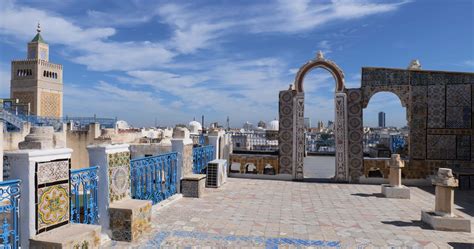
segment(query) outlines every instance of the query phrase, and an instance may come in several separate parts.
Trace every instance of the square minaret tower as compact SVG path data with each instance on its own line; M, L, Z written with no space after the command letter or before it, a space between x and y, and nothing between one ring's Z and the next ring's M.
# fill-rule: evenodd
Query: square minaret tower
M56 64L49 62L49 45L42 39L40 26L38 23L37 33L31 42L28 43L28 54L26 60L13 60L11 66L11 98L19 99L19 103L30 104L30 112L35 115L49 117L62 117L63 113L63 70L62 65Z

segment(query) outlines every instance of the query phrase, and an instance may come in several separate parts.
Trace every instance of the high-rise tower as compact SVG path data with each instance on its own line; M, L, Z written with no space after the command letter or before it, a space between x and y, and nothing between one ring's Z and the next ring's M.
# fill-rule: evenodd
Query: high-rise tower
M49 45L42 39L40 25L38 24L36 36L28 44L28 52L26 60L13 60L11 66L11 98L19 99L19 103L30 104L30 113L40 116L61 117L63 113L63 80L62 82L63 70L62 65L56 64L49 62Z
M384 128L386 127L385 112L379 112L378 117L378 121L379 127Z

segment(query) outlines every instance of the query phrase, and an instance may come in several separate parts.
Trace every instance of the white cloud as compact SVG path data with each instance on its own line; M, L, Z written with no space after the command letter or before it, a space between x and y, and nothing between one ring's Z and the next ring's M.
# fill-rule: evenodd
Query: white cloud
M38 21L41 21L43 38L50 44L55 44L64 45L66 49L70 51L69 59L77 63L85 65L90 69L99 71L118 70L131 70L141 68L146 68L163 64L168 62L173 58L175 54L167 49L162 44L147 41L113 42L108 39L117 33L115 29L111 27L97 28L82 28L71 21L56 14L37 9L15 5L13 1L7 1L6 4L0 6L0 14L1 18L0 27L0 34L13 36L23 41L30 39L35 35L34 29Z
M190 118L179 108L171 108L161 99L149 91L137 90L129 90L107 82L100 82L97 84L92 85L88 88L73 84L65 84L65 95L64 99L65 105L65 115L74 116L91 116L95 114L101 117L117 118L127 120L131 124L136 126L149 125L153 125L156 117L159 125L174 125L176 120L187 120ZM173 116L173 119L168 118Z
M474 60L467 60L463 62L465 63L464 64L469 67L473 67L474 69Z
M227 40L227 35L274 32L291 34L310 30L333 21L343 21L396 10L403 2L391 3L380 3L372 1L334 1L326 3L311 1L282 1L263 4L255 3L251 6L237 5L230 9L225 6L203 7L198 3L151 5L136 5L141 7L128 13L91 10L85 15L91 21L82 23L75 19L37 8L21 6L10 0L5 0L0 7L0 35L13 37L24 42L32 38L36 21L41 21L45 40L65 50L65 58L96 71L118 71L117 83L99 82L89 88L65 85L65 110L78 114L87 113L94 109L99 114L114 116L118 113L125 113L130 120L141 120L149 116L152 124L156 115L164 116L169 115L168 119L187 121L185 111L193 113L206 112L216 119L230 115L232 120L253 117L270 120L277 115L278 93L292 83L297 69L290 69L283 59L272 57L258 58L242 55L229 55L225 50L222 54L206 53L205 59L198 53L204 49L214 49ZM149 22L156 19L171 28L169 35L158 41L147 41L143 39L124 41L115 40L118 31L117 26L135 25ZM315 76L316 84L305 84L305 91L333 91L334 81L328 73ZM308 101L308 107L330 116L333 99L315 98ZM316 47L327 53L332 51L331 40L320 40Z
M249 21L253 27L253 32L275 32L294 33L309 30L332 21L337 21L361 18L366 16L394 11L401 5L409 1L405 1L388 3L379 3L372 1L362 0L358 1L344 0L335 0L325 3L319 1L301 0L279 0L276 5L259 6L260 11L267 15L260 15Z
M352 75L352 76L345 79L345 87L348 88L360 88L361 86L361 74L359 73Z

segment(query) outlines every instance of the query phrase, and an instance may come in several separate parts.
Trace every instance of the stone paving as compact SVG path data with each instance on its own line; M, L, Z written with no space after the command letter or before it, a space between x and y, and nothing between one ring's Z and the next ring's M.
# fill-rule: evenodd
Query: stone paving
M289 248L302 247L325 248L451 248L474 248L474 233L433 231L419 222L421 209L434 209L434 195L422 189L411 187L411 200L381 198L379 185L334 184L230 178L224 186L218 189L207 189L203 199L183 198L153 213L153 234L135 243L112 242L104 248L147 248L168 247L226 247ZM464 193L470 203L474 202L473 191ZM462 215L470 218L472 223L473 217L464 212L458 211Z

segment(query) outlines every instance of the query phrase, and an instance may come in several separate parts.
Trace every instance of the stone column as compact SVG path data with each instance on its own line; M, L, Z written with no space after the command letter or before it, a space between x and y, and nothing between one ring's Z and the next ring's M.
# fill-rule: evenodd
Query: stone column
M435 212L437 215L444 216L454 217L454 212L453 214L454 206L454 188L458 187L458 180L454 178L453 174L451 169L443 168L439 168L437 176L432 182L436 185L435 194Z
M346 94L338 91L335 95L335 120L334 124L335 138L335 163L336 163L334 180L338 182L343 182L352 181L357 182L358 178L351 178L349 170L348 161L348 146L347 123L347 98Z
M421 211L421 220L429 225L436 230L455 231L471 232L471 221L454 213L454 190L458 185L458 180L454 178L451 168L439 168L437 175L433 182L436 187L435 194L435 211Z
M389 184L382 184L382 193L385 197L389 198L410 199L410 190L408 187L401 185L401 170L404 166L404 162L401 159L399 154L392 154L391 158L388 163L389 163L390 172L389 173Z
M173 131L173 138L171 139L172 149L173 152L178 152L178 158L177 185L177 189L180 194L181 190L180 185L181 180L184 176L192 174L193 164L193 157L192 153L193 147L193 142L189 135L189 129L181 127L176 127Z
M100 202L99 209L99 219L103 234L103 239L108 239L104 235L111 237L109 211L109 207L111 203L111 198L121 197L122 198L130 198L130 181L123 181L124 186L116 186L110 176L109 167L109 155L112 155L116 153L122 153L124 157L129 156L129 144L117 144L113 145L109 144L101 144L99 145L91 145L87 147L89 158L90 166L99 166L98 173L99 178L98 187L98 198ZM128 168L120 171L116 175L121 177L130 178L130 164L128 161Z
M404 162L400 159L400 155L398 154L392 154L389 164L389 170L390 168L389 176L389 180L390 186L395 187L400 187L402 186L401 181L401 170L404 166Z
M46 194L51 191L55 191L55 196L62 200L67 199L67 203L54 211L63 213L65 218L56 220L48 220L47 223L41 221L39 228L45 228L68 223L70 211L69 206L69 161L73 150L67 148L53 149L53 127L31 127L30 134L25 137L25 141L19 143L21 150L5 152L5 156L7 157L10 164L10 179L21 179L21 184L20 209L21 221L19 224L19 229L21 236L20 241L22 248L29 248L30 239L36 235L37 214L36 199L40 202L42 196L39 191ZM43 209L48 209L49 205L45 205ZM60 184L55 183L60 182Z

